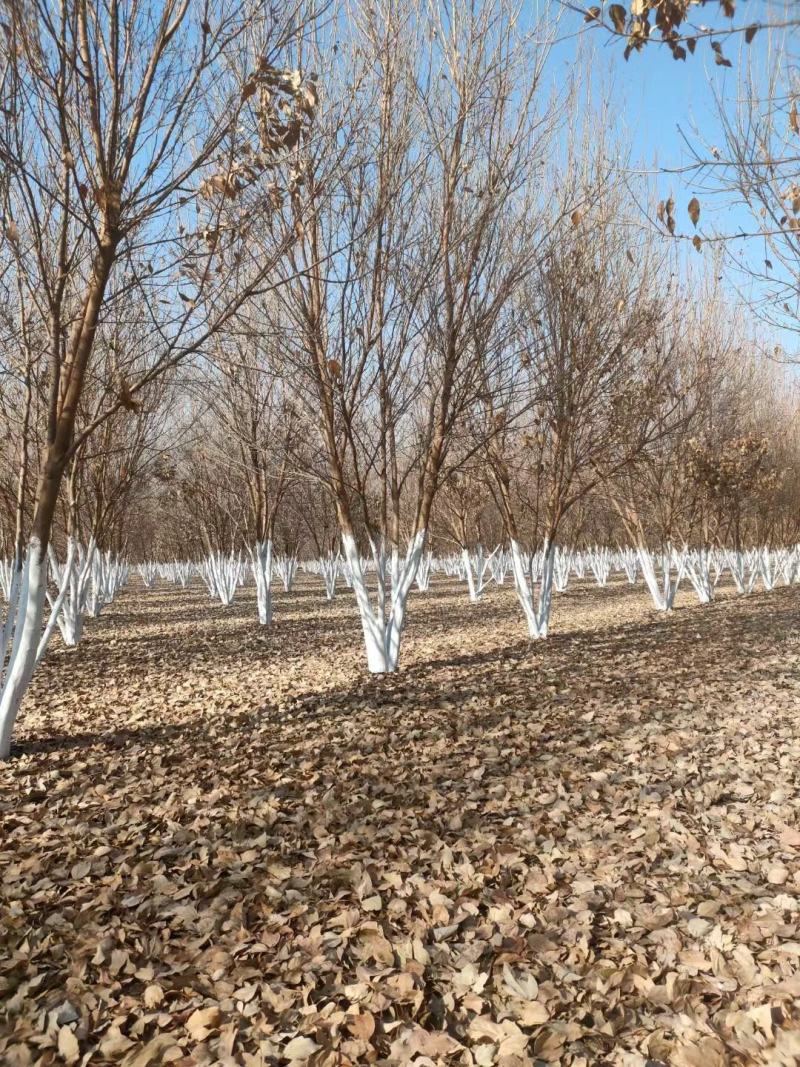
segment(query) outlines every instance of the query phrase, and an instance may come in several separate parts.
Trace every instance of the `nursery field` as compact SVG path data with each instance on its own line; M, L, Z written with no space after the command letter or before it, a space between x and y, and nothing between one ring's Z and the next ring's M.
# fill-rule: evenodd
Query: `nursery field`
M195 580L185 592L161 582L147 592L136 578L69 651L55 638L23 705L10 762L0 767L0 1063L158 1065L562 1064L697 1067L800 1063L800 587L738 597L726 585L709 607L682 591L670 618L656 613L642 584L576 582L555 600L551 638L531 644L511 584L490 588L481 603L469 604L462 583L436 576L428 593L413 592L400 673L367 677L359 621L350 592L326 603L318 580L304 574L291 594L276 592L274 625L258 626L252 585L224 609Z

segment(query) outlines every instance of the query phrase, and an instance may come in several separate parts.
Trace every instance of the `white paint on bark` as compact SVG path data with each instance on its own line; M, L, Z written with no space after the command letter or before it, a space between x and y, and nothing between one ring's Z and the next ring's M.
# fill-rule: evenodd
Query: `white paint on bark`
M547 637L551 612L554 569L555 545L551 543L544 546L539 567L533 555L526 554L520 543L512 539L511 544L512 571L517 595L527 622L530 638L543 639ZM535 587L537 580L533 575L538 571L538 599L535 595Z
M46 563L40 540L32 536L27 548L18 587L12 641L0 688L0 760L9 757L12 732L21 704L35 668L41 632L46 596Z
M272 543L270 539L258 542L252 548L248 548L252 570L256 586L258 616L260 624L267 625L272 622L272 598L271 594L272 572Z
M390 567L394 575L389 592L386 587L387 582L385 553L382 546L373 545L377 583L376 606L371 603L366 580L366 571L353 536L346 534L342 535L342 542L362 625L368 666L370 673L388 673L397 669L402 635L404 629L408 594L414 581L424 549L425 530L418 532L409 544L404 560L400 560L399 552Z

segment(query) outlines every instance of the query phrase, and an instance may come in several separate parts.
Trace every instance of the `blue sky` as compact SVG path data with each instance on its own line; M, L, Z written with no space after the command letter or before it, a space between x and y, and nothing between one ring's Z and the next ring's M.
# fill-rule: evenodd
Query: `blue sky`
M616 97L620 102L621 121L630 136L634 157L642 164L656 168L677 168L689 166L693 161L690 145L694 143L702 154L704 140L713 144L722 140L712 86L726 98L737 91L737 70L715 67L709 45L700 43L695 56L676 62L665 48L653 46L644 54L634 54L625 62L619 40L594 34L598 70L607 71ZM657 183L660 196L672 194L676 200L679 230L690 230L685 204L696 194L703 204L703 219L725 232L734 232L739 225L751 223L747 212L721 199L710 199L691 175L664 175ZM736 63L736 49L728 47L732 61Z
M578 39L566 39L557 45L554 61L568 65L574 62L576 47L591 47L594 52L593 72L600 92L610 93L619 114L619 129L627 135L632 146L634 160L647 168L679 168L691 164L692 156L686 139L702 148L698 135L712 143L722 140L712 86L727 97L737 88L736 51L734 44L725 47L735 65L733 69L716 67L708 43L699 43L696 53L685 61L674 61L667 49L655 44L625 60L621 41L593 28L587 27ZM661 198L673 194L678 206L679 230L689 229L684 209L692 195L704 196L702 188L695 188L691 175L665 175L654 182ZM727 230L724 216L732 205L709 201L706 206L718 226ZM562 14L562 32L583 28L581 15L568 11ZM747 214L739 210L735 212L732 229L747 219Z
M744 46L740 36L724 42L724 52L734 65L729 69L715 65L713 53L707 41L699 41L695 55L676 62L667 49L655 43L624 61L622 42L598 28L585 26L579 13L560 8L561 40L552 57L554 64L574 65L577 49L591 48L594 53L593 72L600 92L609 93L619 114L619 130L631 144L634 162L654 171L689 166L693 161L689 144L694 143L703 155L703 144L721 144L723 140L714 93L734 104L742 65L751 57L758 67L767 55L768 33L758 32L750 46ZM701 201L700 232L735 234L743 229L751 231L755 225L747 208L720 194L712 196L695 174L664 174L650 179L659 199L675 198L678 232L694 233L687 211L688 202L695 194ZM764 243L760 238L729 242L726 246L734 259L749 260L760 267L764 264ZM781 344L789 357L800 355L798 341L793 332L765 329L765 339ZM729 266L730 277L745 298L757 292L749 277ZM716 25L722 24L711 7L702 10L706 22ZM702 263L708 268L711 259L706 246ZM749 10L755 18L759 12L755 4ZM698 255L695 266L702 265Z

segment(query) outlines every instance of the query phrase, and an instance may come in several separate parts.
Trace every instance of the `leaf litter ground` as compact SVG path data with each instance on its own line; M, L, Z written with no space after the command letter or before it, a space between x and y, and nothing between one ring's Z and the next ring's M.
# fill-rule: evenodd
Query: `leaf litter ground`
M670 619L653 613L641 589L578 583L558 598L552 638L530 645L510 588L494 589L475 607L454 582L441 580L413 599L403 670L394 677L366 678L351 594L326 604L317 582L304 578L292 594L277 593L275 625L260 629L248 589L226 610L210 602L201 587L127 590L71 652L55 643L24 707L12 761L0 767L0 1063L8 1067L32 1064L283 1064L669 1065L800 1064L800 589L783 589L698 607L685 595Z

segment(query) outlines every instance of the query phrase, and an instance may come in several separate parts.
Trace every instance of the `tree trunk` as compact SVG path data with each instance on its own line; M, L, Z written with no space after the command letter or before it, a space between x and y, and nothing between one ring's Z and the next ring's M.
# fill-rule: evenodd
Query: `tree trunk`
M272 543L270 539L257 542L254 548L249 549L252 570L256 586L258 616L260 625L269 625L272 621L272 605L271 592L272 570Z
M360 556L355 540L351 534L342 534L342 541L346 560L352 574L353 586L363 631L369 672L378 674L392 672L398 669L401 638L404 628L408 594L414 581L424 549L425 531L421 529L409 544L405 559L397 564L396 580L392 585L387 612L386 578L382 551L376 549L374 553L377 566L378 606L374 609L370 600Z
M530 573L530 568L526 566L522 548L518 541L512 538L511 547L512 567L516 592L528 624L529 637L537 639L547 638L552 602L555 546L553 542L545 543L539 585L538 605L534 599L534 581Z
M73 440L75 419L106 288L116 254L117 240L104 233L93 263L81 316L75 324L69 348L69 356L63 367L56 365L63 388L53 412L52 432L46 449L37 491L31 534L26 553L26 577L21 586L12 650L5 671L0 699L0 759L8 759L13 728L25 693L35 668L42 629L47 587L47 549L65 466Z
M32 537L27 548L20 587L14 636L0 699L0 761L9 758L12 733L19 709L35 668L42 627L46 590L46 562L42 546L36 537Z

